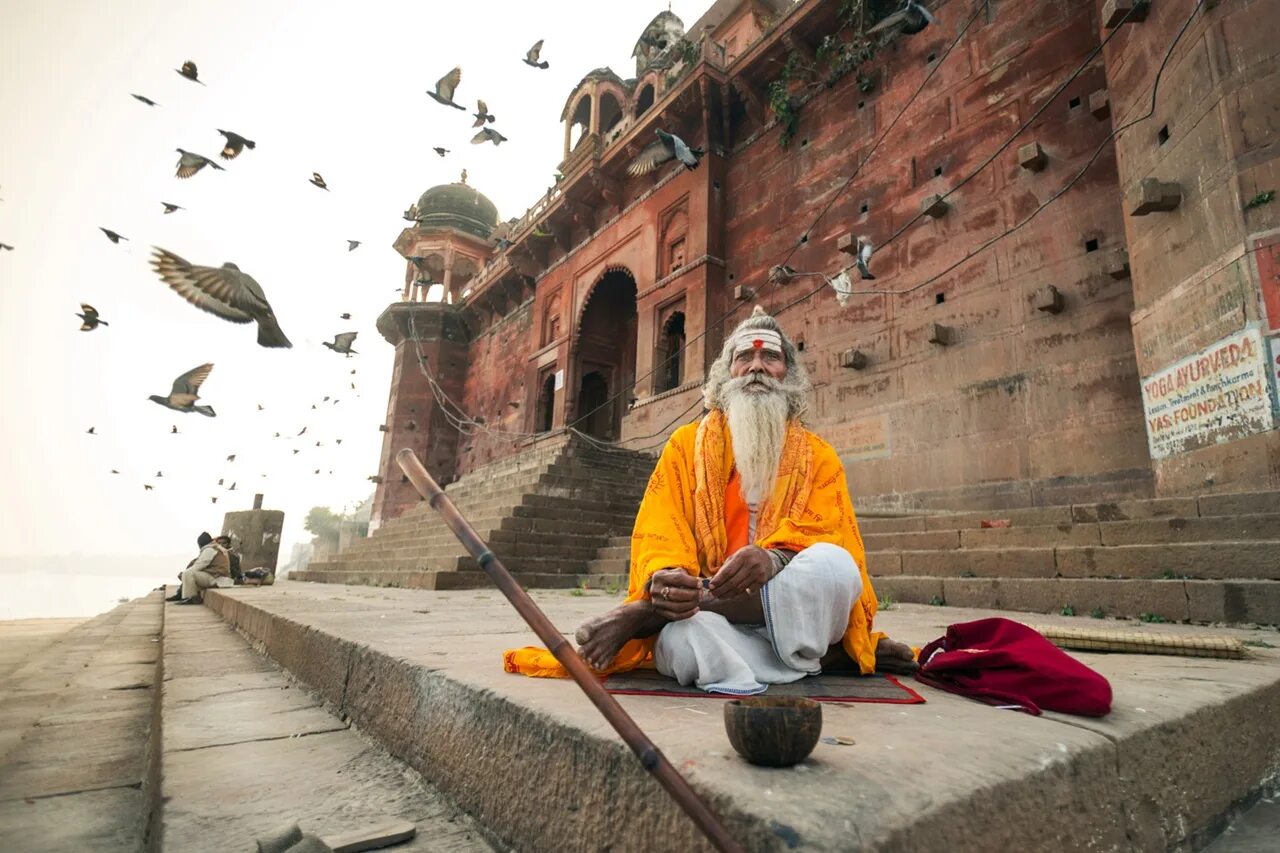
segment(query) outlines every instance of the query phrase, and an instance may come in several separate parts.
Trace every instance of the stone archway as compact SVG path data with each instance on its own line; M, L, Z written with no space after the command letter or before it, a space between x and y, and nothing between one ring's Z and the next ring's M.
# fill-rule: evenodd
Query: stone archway
M602 439L617 440L621 437L621 422L632 396L635 377L637 322L635 277L627 269L619 267L608 270L594 285L576 327L573 360L577 391L571 422L580 431Z

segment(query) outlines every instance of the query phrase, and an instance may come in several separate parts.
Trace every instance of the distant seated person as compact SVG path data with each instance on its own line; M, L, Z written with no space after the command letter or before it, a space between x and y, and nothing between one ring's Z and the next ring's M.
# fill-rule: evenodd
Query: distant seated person
M214 540L227 551L229 560L231 577L234 585L240 585L244 583L245 576L241 568L241 556L238 550L234 549L231 536L227 534L222 534Z
M226 583L230 586L230 560L227 550L219 545L208 532L202 532L197 540L201 550L199 555L182 574L181 599L176 603L186 605L203 603L202 590L219 585L219 579L226 579Z

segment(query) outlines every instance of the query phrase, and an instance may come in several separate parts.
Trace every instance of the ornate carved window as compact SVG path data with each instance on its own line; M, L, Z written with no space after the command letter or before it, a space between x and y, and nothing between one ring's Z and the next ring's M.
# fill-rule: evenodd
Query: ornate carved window
M558 291L549 298L544 309L542 328L543 332L541 346L547 346L561 337L561 327L562 317L560 295Z
M689 226L684 202L667 214L664 220L660 245L662 249L659 264L659 277L664 277L684 267L687 262L686 249Z
M655 394L674 389L680 385L683 379L684 349L686 341L685 326L685 300L682 298L659 309L657 318L658 340L655 350L654 369L655 382L654 387Z

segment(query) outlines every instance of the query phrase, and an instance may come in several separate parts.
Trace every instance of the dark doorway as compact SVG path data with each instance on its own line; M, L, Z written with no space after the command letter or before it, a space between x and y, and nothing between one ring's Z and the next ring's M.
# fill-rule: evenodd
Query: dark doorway
M585 433L605 440L618 440L621 436L621 422L632 396L635 377L637 320L636 313L636 285L634 277L624 268L608 271L597 283L589 296L578 328L574 359L578 393L572 409L575 413L575 427Z
M545 432L551 430L554 421L555 385L555 373L550 371L542 382L538 401L536 430Z
M676 310L666 321L663 327L655 360L659 381L656 391L660 393L677 388L681 384L683 351L685 344L684 313Z

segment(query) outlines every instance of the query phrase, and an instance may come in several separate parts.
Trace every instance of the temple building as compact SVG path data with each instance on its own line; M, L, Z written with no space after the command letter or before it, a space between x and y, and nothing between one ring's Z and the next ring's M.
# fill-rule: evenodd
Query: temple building
M808 423L839 451L859 513L1016 510L1126 501L1191 501L1209 494L1280 491L1280 243L1279 76L1269 33L1280 29L1280 9L1264 4L1027 0L988 4L930 2L937 23L915 27L889 2L717 0L692 27L663 11L638 35L629 76L602 67L585 74L563 102L564 148L555 186L520 215L506 220L467 178L423 192L394 246L407 259L402 299L383 312L377 327L396 348L371 531L418 507L420 499L395 466L394 451L412 447L441 483L534 454L572 429L601 447L656 453L668 434L701 414L700 386L728 331L758 304L776 316L797 343L815 386ZM694 170L672 160L643 175L628 169L661 128L705 152ZM869 281L852 266L861 241L875 246Z

